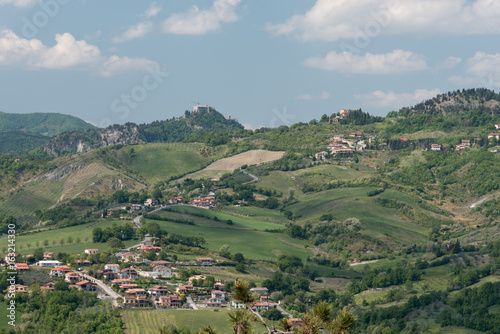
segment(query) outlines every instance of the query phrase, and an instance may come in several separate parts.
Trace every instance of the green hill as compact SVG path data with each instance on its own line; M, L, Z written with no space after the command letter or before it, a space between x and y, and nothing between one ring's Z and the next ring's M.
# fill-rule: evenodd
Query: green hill
M19 131L11 132L0 133L0 153L15 153L20 154L37 148L47 143L50 139L50 137L32 133L27 133Z
M22 131L51 137L64 132L85 129L94 129L94 126L76 117L57 113L40 113L18 114L0 112L0 132Z

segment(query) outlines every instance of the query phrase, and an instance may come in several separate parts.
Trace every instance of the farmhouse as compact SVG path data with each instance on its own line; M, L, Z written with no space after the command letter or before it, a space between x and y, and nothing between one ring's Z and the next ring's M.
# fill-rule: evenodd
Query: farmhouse
M352 133L348 136L355 138L363 138L363 133L359 131Z
M150 245L145 245L143 244L141 248L142 251L144 252L148 252L153 251L157 253L161 252L162 249L163 248Z
M99 253L99 250L97 249L85 249L85 253L91 255L93 255Z
M462 139L461 142L462 145L466 147L470 147L470 140L468 140Z
M43 260L52 260L54 256L54 253L52 252L44 252L43 258L45 259Z
M198 198L194 198L194 199L191 203L192 206L199 207L207 208L211 207L215 205L215 199L212 197L196 197Z
M137 262L137 261L140 256L140 255L135 253L129 252L125 252L127 253L122 253L120 256L119 254L119 258L121 258L121 261L126 262Z
M54 282L50 282L44 285L40 286L40 289L42 292L47 291L53 291L54 289L55 284Z
M495 129L498 130L500 129L500 124L495 124Z
M16 295L18 293L27 293L28 286L23 285L19 284L15 284L15 291Z
M214 298L210 298L209 300L204 303L205 307L210 308L218 308L222 307L222 301L220 299Z
M128 295L126 296L125 297L125 306L128 307L146 307L150 306L150 301L147 297L143 296Z

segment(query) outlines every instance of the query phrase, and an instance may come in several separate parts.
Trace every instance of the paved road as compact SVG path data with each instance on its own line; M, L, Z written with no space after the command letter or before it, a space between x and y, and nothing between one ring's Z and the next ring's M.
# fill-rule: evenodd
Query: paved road
M84 274L85 278L86 278L90 281L95 282L100 289L104 292L110 296L115 300L122 298L120 295L113 290L107 285L100 280L99 280L94 277Z
M256 182L260 179L254 175L249 173L244 170L240 169L243 173L253 178L251 179L253 180L243 183L244 184L248 184Z
M191 296L187 296L186 299L187 302L190 307L194 310L198 310L198 308L192 299Z
M287 312L279 305L278 304L277 308L281 313L289 318L292 318L292 315Z

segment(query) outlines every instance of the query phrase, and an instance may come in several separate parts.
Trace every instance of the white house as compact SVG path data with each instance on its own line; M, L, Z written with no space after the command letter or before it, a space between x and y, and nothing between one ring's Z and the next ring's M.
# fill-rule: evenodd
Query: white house
M114 273L118 273L119 271L119 265L117 264L106 264L104 268L105 269L113 271Z
M39 266L44 267L57 267L61 265L62 263L62 262L55 260L40 260L38 263Z
M171 277L173 274L172 268L160 265L154 268L154 272L156 272L160 274L161 276L166 277Z

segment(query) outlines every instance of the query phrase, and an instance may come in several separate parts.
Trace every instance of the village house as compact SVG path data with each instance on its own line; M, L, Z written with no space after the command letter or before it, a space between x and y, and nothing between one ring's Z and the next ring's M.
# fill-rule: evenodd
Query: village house
M171 277L173 274L173 272L171 268L169 267L163 266L159 265L161 266L156 266L153 271L159 273L160 276L167 277Z
M434 151L441 151L441 145L437 144L432 144L431 146L431 150Z
M75 283L83 281L84 276L80 273L74 272L69 272L65 274L65 281L69 283Z
M147 297L143 296L128 295L124 297L125 301L125 304L124 302L125 307L146 307L150 306L150 301Z
M352 133L348 136L355 138L363 138L363 133L359 131Z
M193 281L194 280L203 280L203 282L206 278L206 276L202 275L195 275L190 277L189 276L188 280L191 285Z
M148 289L148 293L152 296L154 297L159 296L164 296L168 295L169 291L167 287L163 286L155 286L152 288Z
M252 308L258 310L256 311L264 310L262 309L267 310L277 308L278 304L269 300L269 296L261 296L259 300L259 301L252 303L251 306Z
M175 295L170 295L166 296L162 296L159 298L159 302L157 304L157 308L160 309L178 308L182 306L182 300L179 296Z
M142 252L146 252L155 251L153 252L157 253L161 252L162 248L160 247L149 245L145 245L144 243L141 247Z
M339 118L341 117L337 116L335 117L333 117L329 118L329 123L339 123Z
M246 308L246 304L242 301L238 300L232 300L230 304L231 308L234 309L242 309Z
M88 260L76 260L75 263L79 266L88 266L92 265L92 262Z
M77 283L76 284L76 285L79 290L83 290L88 292L92 292L99 291L99 290L96 283L85 280Z
M16 295L18 293L27 293L28 291L28 286L19 284L15 284L15 291Z
M97 271L97 273L102 275L105 279L109 280L113 280L117 278L118 277L118 273L113 271L109 269L103 269L105 270L101 270Z
M216 200L214 198L210 197L197 197L193 199L193 200L190 204L193 206L197 207L208 208L215 206L215 204Z
M121 260L123 262L137 262L140 257L140 255L135 253L129 252L125 252L127 253L122 253L118 256Z
M498 130L500 129L500 124L495 124L495 129Z
M49 291L53 291L54 289L55 284L54 282L50 282L44 285L40 286L40 290L43 292Z
M44 267L57 267L61 265L63 263L57 260L40 260L38 263L39 266Z
M50 274L52 276L57 276L64 275L69 272L71 272L71 269L67 266L60 266L62 267L58 267L51 269Z
M93 255L99 253L99 250L97 249L85 249L85 253L91 255Z
M496 138L494 139L499 140L500 140L500 133L492 133L488 134L488 139Z
M126 278L124 279L115 279L111 281L111 283L116 284L124 284L132 282L131 281L131 280Z
M144 210L145 208L145 206L140 204L132 204L130 207L130 212L132 213L137 211Z
M464 151L466 150L466 146L462 145L456 145L456 151Z
M138 288L138 284L134 283L126 283L119 285L120 290L121 289L125 289L123 290Z
M178 197L174 197L169 200L169 204L173 204L171 205L178 204L183 204L184 202L184 198L179 196Z
M206 301L203 303L205 307L210 308L218 308L222 307L222 302L220 299L216 298L210 298L210 299Z
M195 259L197 260L196 261L202 264L209 264L213 262L214 260L212 258L208 257L199 257Z
M127 295L140 296L146 296L146 290L141 288L135 288L133 289L129 289L125 291L126 296Z
M119 265L117 264L106 264L104 268L106 270L110 270L116 273L120 272L119 271Z
M133 268L126 268L121 270L120 269L119 274L120 278L128 278L133 280L134 279L138 278L139 276L138 271Z
M470 140L468 140L462 139L461 142L462 145L466 147L470 147Z
M334 155L338 157L349 157L353 156L354 152L352 149L343 148L341 149L336 149L332 150L332 155Z
M176 288L176 293L180 295L181 294L187 294L193 292L195 290L192 284L188 284L184 285L181 285Z
M15 270L20 273L29 271L29 267L28 267L27 263L16 263L15 266Z
M54 253L52 252L44 252L44 255L43 256L44 260L52 260L54 257Z
M222 300L226 300L227 293L225 291L217 290L212 290L211 293L211 298L216 298Z
M321 151L323 152L319 152L315 154L315 159L318 160L323 160L328 156L328 152L326 151Z
M144 202L144 206L149 207L156 205L158 205L158 200L157 200L153 198L149 198Z
M225 283L220 282L216 282L215 284L214 282L213 289L216 290L222 291L224 288Z

